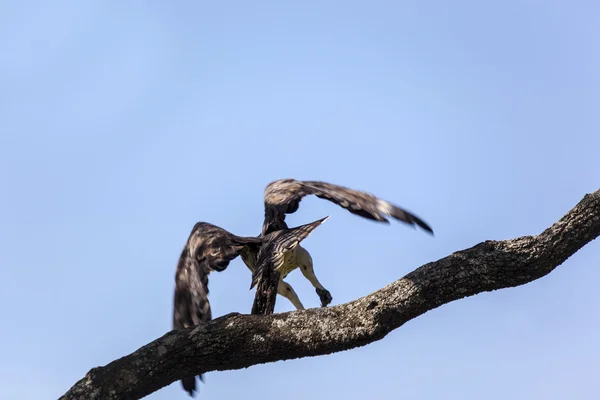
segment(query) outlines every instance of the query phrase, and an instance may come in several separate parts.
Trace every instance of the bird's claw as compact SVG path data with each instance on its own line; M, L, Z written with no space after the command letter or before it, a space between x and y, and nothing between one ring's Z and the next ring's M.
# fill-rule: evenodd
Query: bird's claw
M321 307L325 307L332 302L332 297L329 291L325 289L322 289L316 288L316 292L318 295L321 301Z

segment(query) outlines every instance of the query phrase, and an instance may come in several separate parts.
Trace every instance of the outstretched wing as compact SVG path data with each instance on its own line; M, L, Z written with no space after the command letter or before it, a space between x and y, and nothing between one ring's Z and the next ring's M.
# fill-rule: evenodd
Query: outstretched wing
M246 246L253 247L256 252L263 238L251 237L239 237L217 226L203 222L198 222L193 228L179 259L176 271L173 316L173 329L191 327L211 320L212 316L209 300L208 277L211 271L222 271L227 268L231 260L235 259ZM196 387L196 381L194 376L181 380L184 388L192 397Z
M269 268L276 269L284 263L284 254L288 251L292 250L303 240L310 235L311 232L329 218L328 216L316 221L293 228L286 229L275 231L266 235L263 244L258 253L255 269L252 274L252 280L250 290L257 284L265 268Z
M411 225L417 225L433 235L433 230L423 221L413 214L389 202L376 197L369 193L352 189L338 185L317 181L300 181L292 179L281 179L270 183L266 186L264 195L265 209L265 218L262 232L263 236L274 231L287 228L284 215L294 213L299 207L299 203L304 196L313 195L332 202L346 209L351 213L369 219L385 223L389 223L387 216Z

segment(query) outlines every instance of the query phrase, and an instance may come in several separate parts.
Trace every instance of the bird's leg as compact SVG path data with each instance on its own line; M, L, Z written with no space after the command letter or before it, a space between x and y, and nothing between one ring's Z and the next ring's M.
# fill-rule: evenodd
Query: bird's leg
M315 288L321 302L321 306L325 307L332 302L332 297L329 291L323 287L323 286L318 280L314 272L312 258L306 249L305 249L300 246L296 247L296 255L298 264L301 271L307 280L308 279Z
M305 309L291 285L281 279L279 282L277 290L279 294L288 299L295 306L297 310L303 310Z

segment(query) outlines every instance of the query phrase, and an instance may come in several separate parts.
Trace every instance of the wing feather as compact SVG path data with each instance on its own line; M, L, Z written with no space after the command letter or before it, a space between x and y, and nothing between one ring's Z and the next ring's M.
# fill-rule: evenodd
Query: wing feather
M286 214L294 213L299 208L299 204L304 196L313 195L334 203L356 215L379 222L389 223L387 216L410 225L417 225L433 235L431 227L415 215L391 203L366 192L352 189L342 186L319 181L300 181L292 179L281 179L270 183L265 189L264 201L265 205L265 218L262 232L263 236L274 231L287 228L285 221Z
M230 262L238 256L243 249L249 247L257 251L263 239L259 237L242 237L234 235L222 228L205 222L198 222L193 228L181 254L176 268L173 319L173 329L186 328L208 322L212 319L212 315L209 301L208 276L212 271L222 271L226 269ZM196 381L194 376L182 379L182 386L192 397L196 388ZM202 381L202 375L198 376Z
M284 256L285 252L292 250L303 240L311 234L314 229L315 229L329 218L328 216L316 221L293 228L285 229L272 232L265 236L263 244L258 253L255 269L252 274L252 282L250 288L251 289L257 284L265 268L277 269L284 261Z

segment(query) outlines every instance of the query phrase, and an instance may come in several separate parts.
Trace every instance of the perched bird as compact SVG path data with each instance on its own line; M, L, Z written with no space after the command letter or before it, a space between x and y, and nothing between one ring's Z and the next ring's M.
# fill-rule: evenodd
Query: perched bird
M272 182L267 185L264 192L264 207L265 213L261 236L288 228L285 220L286 214L291 214L298 210L301 199L306 196L313 195L332 202L346 209L351 213L372 220L385 223L389 223L387 216L413 226L417 225L432 235L434 231L423 221L413 214L371 194L341 186L319 181L300 181L293 179L281 179ZM314 286L323 307L327 306L332 300L331 294L319 281L314 273L312 257L306 249L299 245L284 254L285 262L279 267L280 277L278 288L278 294L288 298L297 309L305 309L291 285L283 280L289 273L299 267L302 273ZM254 274L257 254L252 248L248 247L241 250L241 257L246 265Z
M245 237L237 236L224 229L209 223L201 222L196 223L192 230L181 254L176 268L173 319L173 329L185 328L208 322L212 319L210 304L208 298L208 275L213 271L221 272L227 268L230 262L238 256L243 251L247 251L255 255L256 266L251 288L257 283L264 268L278 269L287 262L285 255L291 251L317 227L330 217L326 217L311 223L292 228L287 228L256 237ZM196 389L196 381L195 376L185 378L181 381L184 389L193 397ZM199 379L203 380L202 375L198 375Z
M246 265L252 272L251 288L257 284L265 268L272 268L280 272L280 281L277 289L278 294L288 298L297 309L305 309L293 288L283 280L289 273L299 267L304 275L315 288L323 306L327 306L332 300L331 294L319 282L314 272L311 254L299 244L315 229L329 217L290 229L285 222L286 214L294 213L299 207L299 203L304 196L313 195L330 201L361 217L388 224L388 216L413 226L417 225L433 235L433 230L419 218L393 204L367 193L337 185L316 181L300 181L292 179L280 179L266 185L264 196L265 217L261 233L258 237L243 237L234 235L226 230L206 222L198 222L193 228L182 252L176 269L174 302L173 329L186 328L210 321L212 317L208 295L208 276L211 271L224 271L231 261L240 255ZM194 376L182 379L182 386L192 397L196 389L196 380Z

